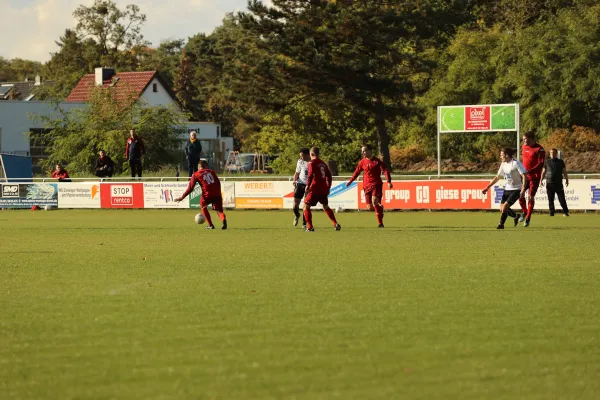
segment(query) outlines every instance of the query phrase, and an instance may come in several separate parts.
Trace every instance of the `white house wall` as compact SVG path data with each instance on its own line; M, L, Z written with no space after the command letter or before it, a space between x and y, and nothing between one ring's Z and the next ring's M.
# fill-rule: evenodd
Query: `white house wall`
M173 99L158 79L154 78L139 98L150 106L166 106L170 105L177 106L176 102ZM152 91L155 83L157 87L157 92Z

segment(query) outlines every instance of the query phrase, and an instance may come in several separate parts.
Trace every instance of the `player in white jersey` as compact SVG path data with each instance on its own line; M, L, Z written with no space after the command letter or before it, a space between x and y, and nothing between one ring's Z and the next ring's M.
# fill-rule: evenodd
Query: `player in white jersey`
M521 162L513 158L514 151L509 148L505 148L499 153L502 161L497 175L482 192L486 194L491 187L499 180L503 178L507 180L501 202L500 210L502 214L497 229L504 229L504 224L508 216L512 217L514 221L514 226L518 225L520 215L515 213L510 207L521 197L524 195L527 181L525 176L526 170Z
M304 198L308 174L308 163L310 160L310 152L308 148L301 148L299 154L300 158L297 162L296 170L293 178L294 192L294 205L293 210L295 215L293 225L297 226L301 214L299 207L302 200ZM302 217L303 223L302 228L306 230L306 222L303 214Z

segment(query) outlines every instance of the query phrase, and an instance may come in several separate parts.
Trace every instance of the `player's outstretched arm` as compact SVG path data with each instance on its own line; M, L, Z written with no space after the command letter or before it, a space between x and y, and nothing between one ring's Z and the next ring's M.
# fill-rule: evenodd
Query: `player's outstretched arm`
M195 174L191 176L188 186L183 194L179 197L173 200L176 202L180 202L188 196L193 190L197 182Z
M498 176L494 177L486 187L486 188L481 191L483 192L481 193L486 194L489 190L500 178L500 176L496 175Z
M360 174L362 170L361 160L357 166L352 176L346 183L346 187L350 186L351 183L357 179Z
M565 184L568 188L569 183L569 179L566 167L566 165L563 161L564 166L563 169L563 173L565 180Z

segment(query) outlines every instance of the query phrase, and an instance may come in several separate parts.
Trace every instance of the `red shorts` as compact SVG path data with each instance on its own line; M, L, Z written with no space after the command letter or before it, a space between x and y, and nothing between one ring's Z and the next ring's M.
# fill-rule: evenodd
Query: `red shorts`
M328 195L316 194L309 192L306 196L304 200L305 204L307 204L311 206L316 206L318 202L319 203L320 203L324 206L328 206Z
M216 211L221 212L223 211L223 203L222 196L213 196L215 197L204 198L206 197L201 197L200 204L201 208L205 208L210 204L212 204L212 208Z
M379 200L379 203L381 203L383 188L383 184L379 185L376 185L364 190L365 200L366 204L372 204L372 197L374 197Z
M537 174L533 175L526 175L527 179L527 188L529 191L529 195L534 198L536 194L540 184L541 179L541 174Z

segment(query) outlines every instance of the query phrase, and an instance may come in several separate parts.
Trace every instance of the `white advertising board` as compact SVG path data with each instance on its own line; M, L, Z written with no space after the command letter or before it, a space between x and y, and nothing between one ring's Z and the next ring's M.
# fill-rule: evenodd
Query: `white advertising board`
M144 208L189 208L189 201L186 199L178 203L174 201L174 200L182 195L185 191L188 185L188 182L148 182L143 184L144 202Z
M58 183L58 208L101 208L100 183L82 183L66 182L64 183Z

